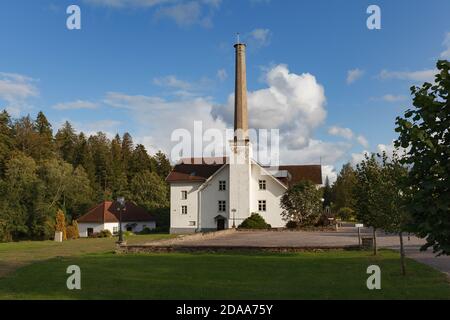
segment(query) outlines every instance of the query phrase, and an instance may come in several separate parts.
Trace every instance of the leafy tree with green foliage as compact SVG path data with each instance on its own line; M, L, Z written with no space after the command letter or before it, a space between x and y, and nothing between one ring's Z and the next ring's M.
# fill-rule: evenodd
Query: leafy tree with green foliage
M348 208L355 209L355 204L354 189L356 185L356 176L355 171L349 163L344 165L339 174L336 181L333 186L334 205L333 209L337 211L341 208L347 207Z
M282 215L283 219L287 222L291 221L295 222L299 226L307 226L314 225L319 221L322 211L322 195L321 191L317 189L314 183L308 180L304 180L289 188L282 197L280 205L283 210Z
M0 114L0 177L3 177L5 172L5 165L8 158L14 147L15 141L14 143L14 138L12 126L12 122L10 116L6 110L3 110Z
M240 229L268 229L272 227L268 224L267 224L263 217L257 213L252 213L251 216L244 220L238 227Z
M37 135L38 144L36 148L36 154L37 160L47 159L53 156L54 149L53 144L53 133L51 125L42 111L41 110L38 114L36 119L34 123L34 127Z
M323 200L323 208L330 207L333 201L333 193L332 189L330 185L329 177L327 176L326 178L324 187L322 189L324 202Z
M408 216L404 203L403 181L407 175L407 170L399 161L395 152L389 160L385 152L381 155L372 154L370 157L366 155L364 160L358 164L356 169L358 188L355 189L357 213L358 219L368 226L373 227L374 239L374 254L377 255L377 243L376 233L377 229L382 229L385 231L399 233L401 249L402 265L402 271L404 274L404 259L403 240L402 233L407 228Z
M432 247L435 253L449 255L450 251L450 185L449 181L450 173L450 100L449 96L450 86L450 61L440 60L437 64L438 73L434 84L425 83L420 87L415 86L410 89L413 96L413 107L405 112L404 117L398 117L396 121L396 131L400 134L395 146L407 149L406 155L401 159L402 163L408 166L409 172L406 182L406 191L407 207L413 219L412 226L414 231L417 235L426 239L427 243L422 249Z
M168 207L169 204L167 200L167 190L165 182L156 173L146 170L142 172L135 175L130 184L131 201L132 200L139 205L144 207L150 211L157 208Z

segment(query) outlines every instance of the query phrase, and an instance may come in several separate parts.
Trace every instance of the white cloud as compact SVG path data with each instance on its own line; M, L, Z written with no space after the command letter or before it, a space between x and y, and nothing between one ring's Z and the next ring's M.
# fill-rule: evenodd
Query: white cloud
M448 32L445 37L443 44L443 47L444 45L446 49L440 54L440 57L444 59L450 59L450 32Z
M59 103L53 106L52 108L58 110L67 110L86 109L96 109L99 105L98 103L82 100L77 100L71 102Z
M217 72L217 77L220 81L224 81L228 78L228 74L226 70L224 69L219 69Z
M347 84L351 84L358 80L359 79L364 75L364 71L360 69L356 68L356 69L349 70L347 73L347 77L346 80Z
M171 134L176 129L186 129L192 133L194 125L194 121L202 121L203 126L203 130L215 128L225 132L226 126L224 122L219 119L214 119L211 114L214 103L207 98L196 98L177 100L169 100L158 97L139 95L128 95L123 93L111 92L106 95L104 102L106 104L118 108L129 110L131 115L138 124L136 128L140 141L146 142L146 147L154 149L160 149L170 154L171 148L176 144L171 142Z
M268 29L258 28L253 30L248 34L245 37L250 46L257 48L264 47L269 45L272 37L272 32Z
M324 186L325 184L327 176L328 178L331 186L337 179L337 173L335 167L330 165L325 165L323 166L322 167L322 179Z
M324 165L333 165L346 157L347 153L351 148L352 144L348 142L338 142L336 143L321 141L322 140L310 139L309 144L300 150L293 150L284 145L280 141L280 162L284 164L317 164L321 163Z
M348 140L352 139L354 136L353 132L352 130L348 128L344 128L336 126L333 126L329 128L328 132L330 135L342 137Z
M363 147L367 148L369 147L369 143L367 139L362 135L358 135L356 139L360 145L361 144Z
M387 102L397 102L404 101L408 99L408 97L404 95L400 95L386 94L388 95L384 95L381 99Z
M265 80L268 86L267 88L258 90L252 92L248 92L249 126L252 128L279 129L282 141L288 148L297 150L309 145L310 140L315 129L322 124L326 116L325 104L326 100L323 87L317 83L316 78L312 75L308 73L298 75L290 72L286 65L278 65L267 71L265 75ZM218 106L213 109L213 116L222 119L229 124L233 124L234 100L234 95L231 93L225 106Z
M170 76L159 77L161 78L155 78L153 79L153 83L159 86L169 87L171 88L185 90L190 90L193 86L188 82L178 79L177 77L173 75L168 75Z
M366 150L365 150L360 153L353 153L351 154L351 158L350 162L352 166L356 167L356 165L363 161L365 159L366 155L370 156L370 152Z
M27 76L19 74L12 73L8 73L0 72L0 100L6 101L6 106L2 106L10 113L14 116L18 116L23 109L29 108L29 99L35 97L39 95L39 91L34 84L35 80Z
M425 70L408 72L402 71L394 71L382 70L378 76L381 79L396 79L400 80L419 81L423 81L434 82L434 78L437 71L436 69L427 69Z
M221 3L221 0L194 0L190 1L173 1L177 3L172 5L160 7L156 14L156 18L167 18L174 21L178 25L183 27L198 24L205 27L211 27L214 14L218 9Z

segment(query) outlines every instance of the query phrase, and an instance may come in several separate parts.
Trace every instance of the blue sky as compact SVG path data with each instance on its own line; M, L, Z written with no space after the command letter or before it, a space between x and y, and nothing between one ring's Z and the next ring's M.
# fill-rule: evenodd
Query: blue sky
M233 89L234 58L233 45L237 31L248 45L247 64L250 113L254 126L280 129L283 147L281 161L287 163L318 163L321 157L325 173L333 176L343 163L357 160L364 151L375 151L389 147L396 136L394 130L395 117L403 112L410 103L409 86L431 79L437 58L450 58L450 2L446 0L347 1L249 0L41 0L35 1L5 0L0 3L0 107L6 107L16 117L44 111L56 129L66 120L72 121L76 129L92 133L101 130L111 135L128 131L153 152L160 147L169 153L171 147L170 132L177 127L190 127L195 119L203 121L205 127L230 128L229 117L232 106L229 101ZM66 9L72 3L81 7L82 30L67 30L66 25ZM382 30L369 30L366 26L367 8L371 3L381 7ZM282 100L270 105L270 100L280 96Z

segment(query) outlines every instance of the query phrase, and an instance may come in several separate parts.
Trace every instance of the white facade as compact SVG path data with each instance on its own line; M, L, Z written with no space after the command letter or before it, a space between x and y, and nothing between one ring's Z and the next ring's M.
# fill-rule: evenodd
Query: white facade
M286 222L282 220L281 213L280 200L286 189L284 185L253 160L249 165L235 164L225 164L205 182L171 182L171 233L191 233L203 231L213 231L221 228L217 218L224 217L224 228L232 228L234 223L236 228L253 213L258 213L274 228L280 228L285 226ZM265 188L260 189L260 180ZM221 190L221 186L225 186L225 190Z
M109 230L112 234L116 234L119 229L119 222L107 223L83 223L78 223L79 235L81 237L88 237L88 231L91 231L92 233L96 233L100 232L104 230ZM122 231L130 231L135 233L143 231L146 228L148 228L153 231L156 227L156 223L154 221L142 222L130 222L122 222Z

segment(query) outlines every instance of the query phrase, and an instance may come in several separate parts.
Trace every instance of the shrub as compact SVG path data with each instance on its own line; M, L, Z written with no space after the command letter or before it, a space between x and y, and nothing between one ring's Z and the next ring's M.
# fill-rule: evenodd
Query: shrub
M77 239L79 235L78 234L76 228L72 225L70 225L66 227L66 233L67 239Z
M95 233L90 237L95 238L110 238L112 237L112 233L108 230L103 230L97 233Z
M252 214L249 218L245 219L239 227L241 229L266 229L271 228L271 226L265 222L264 218L260 215L256 213L252 213Z
M56 220L55 231L58 232L62 232L63 236L63 240L67 240L65 216L62 210L58 210L57 214L56 215Z
M123 236L127 237L130 236L134 235L134 233L130 231L123 231Z
M338 217L345 221L346 220L354 220L355 216L355 212L353 209L346 207L342 207L344 208L340 208L337 215L338 215Z
M143 229L143 230L139 232L139 234L144 235L153 233L153 232L150 228L146 227L144 228Z
M298 227L298 223L294 221L290 221L286 224L286 228L291 229L297 229Z
M75 219L72 224L66 227L66 231L67 239L78 239L79 237L79 232L78 225Z

